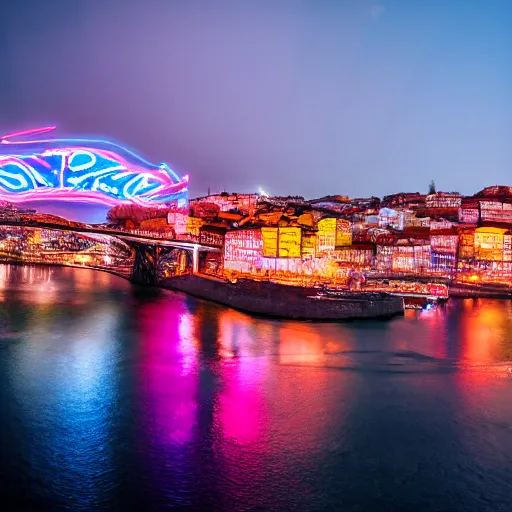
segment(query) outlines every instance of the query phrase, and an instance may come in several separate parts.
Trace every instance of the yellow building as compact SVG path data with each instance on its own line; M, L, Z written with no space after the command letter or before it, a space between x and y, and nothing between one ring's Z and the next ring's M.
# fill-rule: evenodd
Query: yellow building
M310 258L314 258L316 254L315 250L317 241L316 233L308 232L304 232L302 235L302 257Z
M34 229L36 230L31 231L30 243L35 244L41 244L42 241L41 232L39 229Z
M497 261L503 261L504 235L507 231L506 229L491 227L483 227L475 229L474 240L474 250L475 258L480 260Z
M279 227L279 257L297 258L301 258L301 228L295 227Z
M276 258L278 254L278 228L272 227L261 228L262 237L263 241L263 256L266 257Z
M261 228L263 243L263 257L274 257L301 258L301 228L297 227L280 227L278 228L271 227L267 228Z
M203 219L195 217L191 217L189 216L186 220L186 231L190 234L195 236L199 236L200 234L200 228L206 223Z
M346 247L352 245L352 224L350 221L343 219L336 219L336 238L335 243L336 247Z
M336 243L336 238L337 224L335 218L324 218L318 222L317 243L316 251L318 255L319 254L329 251L334 250Z

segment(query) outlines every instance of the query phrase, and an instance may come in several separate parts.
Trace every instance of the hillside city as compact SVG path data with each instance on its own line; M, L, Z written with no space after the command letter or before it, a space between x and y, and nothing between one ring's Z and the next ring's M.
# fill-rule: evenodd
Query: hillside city
M488 187L469 197L453 192L436 192L432 182L429 194L399 193L383 197L351 198L344 196L330 196L309 200L297 196L275 197L258 194L219 193L190 200L187 210L171 208L146 208L133 205L116 206L109 211L104 229L150 235L155 237L191 241L223 250L201 254L200 270L203 274L233 280L244 277L305 286L323 283L331 286L386 291L390 289L427 294L427 288L449 282L468 287L510 287L512 275L512 188L507 186ZM107 262L120 266L130 257L130 250L120 242L112 245L102 236L43 230L24 243L25 255L46 249L56 257L64 249L71 261L100 264ZM51 215L17 207L4 201L0 213L2 220L15 220L26 225L45 223L57 227L62 224L70 227L84 225ZM13 237L15 227L3 226L3 251L20 250L21 239L28 236L26 230ZM178 250L174 261L168 261L163 270L165 276L189 272L190 266Z

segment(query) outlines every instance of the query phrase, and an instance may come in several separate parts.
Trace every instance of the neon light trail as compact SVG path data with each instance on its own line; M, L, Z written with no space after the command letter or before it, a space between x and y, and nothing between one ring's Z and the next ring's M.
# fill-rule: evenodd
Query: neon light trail
M81 139L47 139L33 140L32 136L53 132L55 126L4 135L0 140L0 198L17 203L52 200L69 202L96 203L111 206L122 204L138 204L146 206L164 206L174 202L179 207L185 206L188 198L188 176L180 177L165 164L154 165L127 149L108 141Z

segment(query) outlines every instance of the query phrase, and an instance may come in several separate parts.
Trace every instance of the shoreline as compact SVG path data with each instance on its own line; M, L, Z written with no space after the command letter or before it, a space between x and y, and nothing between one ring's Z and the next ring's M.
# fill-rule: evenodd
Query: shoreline
M375 320L388 319L405 314L402 298L373 294L348 294L340 300L306 296L313 290L304 288L298 289L293 287L271 283L266 284L246 280L245 285L236 285L195 275L188 275L164 279L153 285L139 282L126 275L107 268L51 262L30 262L0 258L0 264L24 266L46 266L78 268L106 272L126 280L138 286L157 289L162 289L181 293L237 310L247 314L271 318L307 321L330 321Z
M482 298L505 299L512 300L512 290L508 289L503 286L499 286L488 283L481 285L476 285L468 283L453 283L449 285L449 297L460 298Z
M185 294L248 314L262 317L306 321L341 321L390 319L404 314L403 298L389 295L385 301L383 294L379 297L371 292L350 293L338 300L326 297L312 297L318 293L318 289L295 287L269 282L253 281L246 279L236 284L207 276L190 274L162 279L159 283L152 285L136 281L128 274L104 267L51 262L30 262L0 257L0 264L23 266L67 267L105 272L128 281L133 284L147 288L162 289ZM465 283L454 283L449 286L449 298L469 298L474 299L483 298L500 300L512 300L512 292L503 287L490 284L477 285ZM401 301L401 308L392 299Z

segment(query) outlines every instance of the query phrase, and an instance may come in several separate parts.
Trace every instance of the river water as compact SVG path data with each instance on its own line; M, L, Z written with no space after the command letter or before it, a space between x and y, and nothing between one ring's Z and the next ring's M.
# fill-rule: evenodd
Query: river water
M507 301L461 300L425 313L407 312L406 316L391 321L317 324L260 319L173 292L140 288L107 273L66 268L0 266L0 325L1 485L4 510L194 510L479 511L512 511L512 378L506 371L512 364L512 303Z

